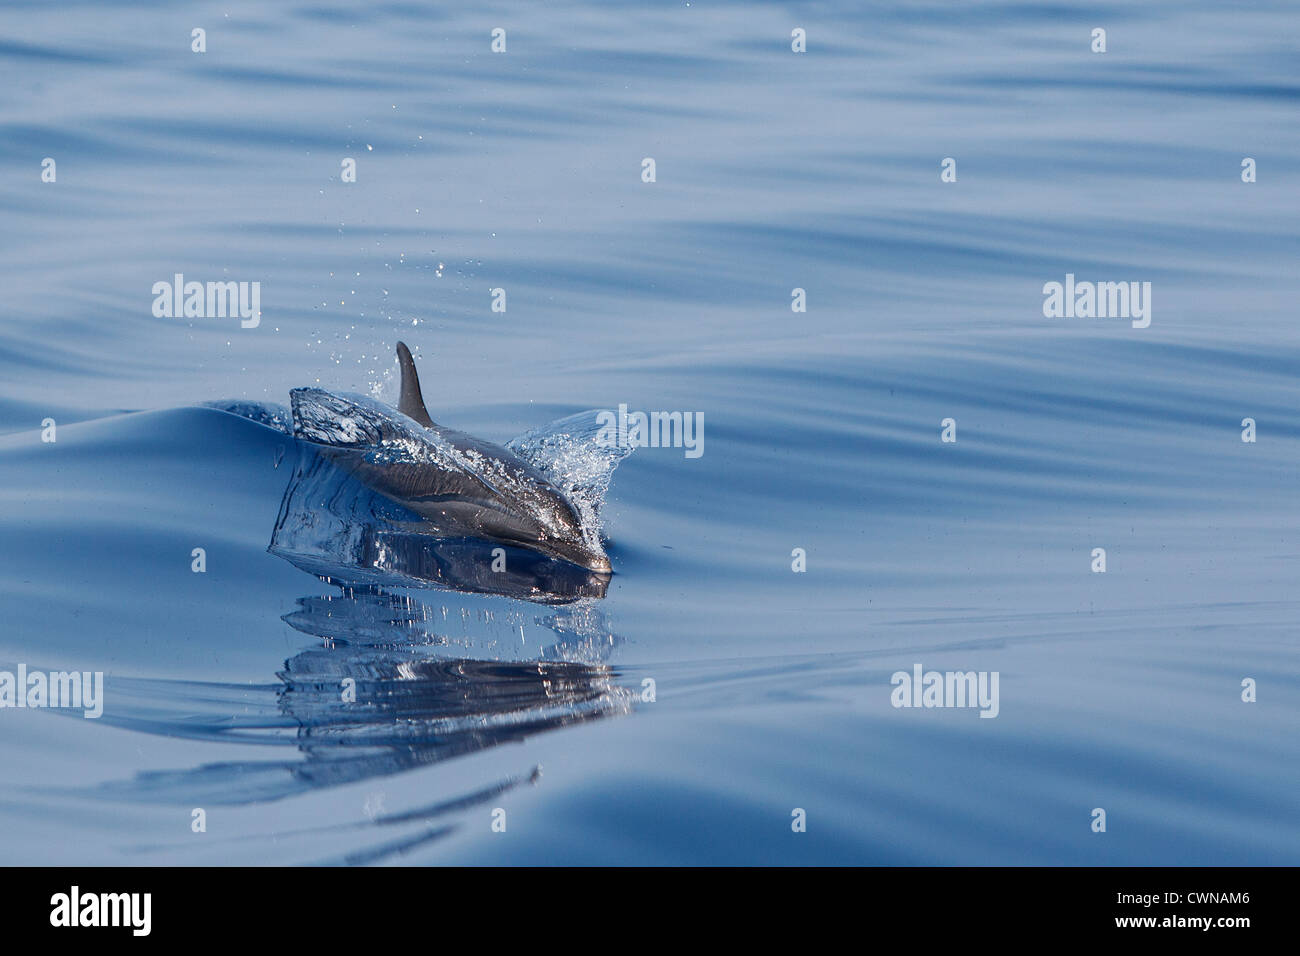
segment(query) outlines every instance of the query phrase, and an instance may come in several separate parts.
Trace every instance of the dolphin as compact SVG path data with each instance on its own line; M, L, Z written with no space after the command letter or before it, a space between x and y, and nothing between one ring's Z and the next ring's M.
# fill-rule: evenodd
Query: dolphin
M438 536L484 539L528 549L607 576L613 570L600 540L598 511L613 468L630 451L594 440L596 411L580 413L514 439L504 447L435 423L426 408L410 349L400 341L396 348L401 371L400 397L396 415L390 407L360 395L339 395L315 387L291 390L293 432L367 487L422 519L413 530Z

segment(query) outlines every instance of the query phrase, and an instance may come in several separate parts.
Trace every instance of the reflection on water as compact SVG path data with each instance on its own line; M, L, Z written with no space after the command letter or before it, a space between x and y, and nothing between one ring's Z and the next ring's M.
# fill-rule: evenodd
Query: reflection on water
M214 803L248 803L385 775L484 749L566 725L630 712L634 694L618 684L618 673L603 660L618 641L597 609L585 605L534 618L534 623L554 633L557 639L528 660L484 659L464 656L466 641L448 637L448 606L431 607L414 595L345 587L337 596L305 596L284 619L297 630L322 638L322 644L285 660L278 684L252 690L232 685L191 685L183 690L168 681L121 681L125 705L104 720L136 729L213 741L292 743L306 760L206 765L193 770L146 773L121 788L133 796L168 801L196 795ZM197 703L205 712L181 717L157 709L157 703L177 700Z
M279 705L299 722L298 747L309 760L294 773L307 787L327 786L391 773L521 739L537 732L627 711L631 693L615 685L616 675L608 666L566 662L501 662L464 659L429 659L385 649L346 654L334 649L304 652L287 661Z
M323 638L324 646L301 652L288 660L279 675L278 707L298 723L297 746L308 759L294 774L308 786L325 786L390 773L519 740L535 733L630 710L632 692L617 685L617 674L603 659L618 641L595 608L569 609L536 622L555 630L559 639L531 660L490 660L448 655L451 642L436 622L447 620L446 606L435 610L408 594L346 589L341 597L300 599L298 609L284 618L297 629Z

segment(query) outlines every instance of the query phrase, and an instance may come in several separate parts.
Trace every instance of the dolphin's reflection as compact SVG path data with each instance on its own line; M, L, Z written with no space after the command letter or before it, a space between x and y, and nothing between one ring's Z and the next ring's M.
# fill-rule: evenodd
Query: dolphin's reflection
M322 643L286 659L275 684L251 689L246 686L169 681L119 681L114 684L118 704L102 719L134 730L212 742L294 746L296 759L223 762L185 770L145 772L131 780L103 786L101 793L150 802L194 801L222 805L248 804L395 774L582 722L630 713L636 697L605 659L619 642L597 609L587 604L558 609L529 623L557 639L524 660L465 656L475 642L493 644L506 653L506 636L516 634L518 616L499 619L449 613L448 606L432 607L413 596L374 589L344 589L340 595L304 597L284 619L298 630L318 637ZM501 640L455 633L454 621L475 632L497 632Z
M618 684L618 673L603 660L618 641L592 607L570 609L536 621L561 636L539 654L526 660L479 659L447 653L455 647L441 624L447 616L404 593L348 590L345 598L303 598L285 620L297 629L321 637L323 645L290 657L279 674L278 708L298 725L297 745L306 759L294 772L306 786L321 787L392 773L484 749L576 723L629 712L635 695Z
M311 787L331 786L389 774L511 742L574 723L627 712L631 693L617 686L610 668L570 662L494 662L462 659L444 660L396 659L389 651L342 655L337 650L305 652L288 661L280 705L299 722L298 746L307 761L293 769L296 779Z

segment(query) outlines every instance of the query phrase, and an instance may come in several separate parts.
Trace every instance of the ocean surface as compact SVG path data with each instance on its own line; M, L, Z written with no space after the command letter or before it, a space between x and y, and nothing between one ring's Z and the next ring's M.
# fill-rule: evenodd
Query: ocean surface
M11 864L1300 864L1300 333L1300 126L1295 3L824 3L231 3L6 3L0 22L0 670L103 672L102 717L67 708L0 708L0 862ZM525 562L494 578L452 544L403 577L333 549L383 502L312 491L336 481L284 426L291 388L310 387L397 402L396 341L414 350L432 418L495 443L588 408L702 415L703 449L639 447L615 471L602 514L614 576L596 582ZM1045 283L1149 282L1149 321L1044 315ZM187 281L260 282L260 318L154 315L154 285ZM998 675L998 707L894 707L894 674L928 671Z

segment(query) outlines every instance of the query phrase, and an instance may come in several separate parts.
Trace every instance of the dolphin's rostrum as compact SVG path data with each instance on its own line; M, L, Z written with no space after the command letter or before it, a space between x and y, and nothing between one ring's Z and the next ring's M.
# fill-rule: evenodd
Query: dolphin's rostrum
M529 549L604 574L612 570L599 534L599 507L614 467L631 449L607 446L594 440L599 430L596 411L580 413L526 434L500 446L434 423L426 409L412 356L405 343L396 344L402 374L399 412L360 395L338 395L315 387L291 390L294 435L317 446L320 452L372 490L420 517L419 531L438 536L485 539Z

